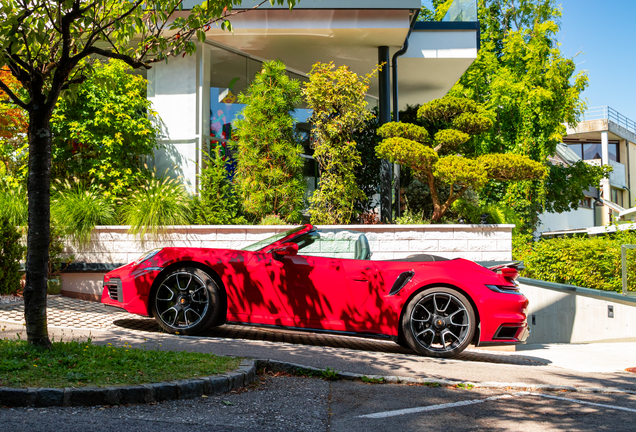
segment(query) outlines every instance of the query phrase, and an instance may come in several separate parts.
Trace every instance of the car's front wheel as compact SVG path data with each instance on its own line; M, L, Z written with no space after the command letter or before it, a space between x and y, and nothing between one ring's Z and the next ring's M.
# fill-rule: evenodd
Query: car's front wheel
M464 295L454 290L443 287L439 287L420 292L407 305L403 315L401 324L404 337L410 347L421 355L443 358L455 357L463 351L472 341L476 327L475 313L471 304Z
M218 321L220 313L220 299L219 288L213 279L206 273L198 268L190 267L184 267L176 269L163 277L150 299L151 303L151 310L153 315L163 329L171 333L189 335L197 334L208 328Z

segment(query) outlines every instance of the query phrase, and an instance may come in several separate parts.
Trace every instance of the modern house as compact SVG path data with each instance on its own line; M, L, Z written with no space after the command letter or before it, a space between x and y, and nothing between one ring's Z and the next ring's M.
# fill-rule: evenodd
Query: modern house
M232 17L233 33L211 27L204 43L198 43L196 55L171 58L168 63L157 64L146 73L149 83L148 96L163 122L163 149L158 151L155 158L158 172L170 170L181 176L192 193L198 188L197 177L205 153L212 144L228 142L233 122L243 107L235 97L248 86L264 61L278 59L285 63L291 76L303 81L307 80L306 75L317 62L334 62L335 66L345 65L360 75L368 74L379 64L385 64L378 78L370 87L367 97L370 106L378 106L381 124L391 120L391 112L410 104L423 103L444 96L476 58L480 41L476 0L455 0L442 22L416 22L422 4L419 0L302 0L291 12L286 6L271 6L268 2L257 9ZM381 210L382 216L391 215L391 165L386 162L382 171ZM316 188L315 164L310 159L311 151L307 142L306 149L309 161L305 173L309 189ZM301 130L310 113L308 109L298 109L296 114ZM247 0L237 9L249 9L261 1ZM196 4L198 0L185 0L186 9Z
M576 128L568 128L563 144L559 145L555 159L557 163L572 163L579 159L594 165L610 165L613 169L608 179L602 179L600 190L593 188L588 191L578 210L560 214L544 213L540 218L541 223L538 232L543 236L551 236L575 233L585 233L592 234L605 231L594 227L603 227L611 223L613 219L620 220L633 220L636 215L635 201L636 197L636 123L622 115L609 106L589 109Z

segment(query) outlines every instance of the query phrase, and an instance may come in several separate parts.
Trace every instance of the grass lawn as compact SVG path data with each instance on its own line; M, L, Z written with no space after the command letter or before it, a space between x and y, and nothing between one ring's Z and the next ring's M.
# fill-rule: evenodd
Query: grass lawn
M47 350L31 346L25 341L4 339L0 341L0 386L11 387L43 387L58 388L65 387L104 386L147 383L214 375L233 370L238 367L241 359L199 353L162 351L147 349L134 349L126 343L124 347L117 348L110 345L95 345L90 342L54 342L51 349Z

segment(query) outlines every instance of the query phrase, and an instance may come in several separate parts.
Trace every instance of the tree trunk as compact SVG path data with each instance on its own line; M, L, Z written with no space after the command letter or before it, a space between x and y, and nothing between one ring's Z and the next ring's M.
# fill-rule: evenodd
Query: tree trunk
M44 103L35 104L29 113L30 119L28 133L29 144L28 181L27 185L28 193L28 225L26 271L26 285L24 291L25 315L27 335L29 343L39 346L50 347L51 343L48 336L47 319L47 281L49 258L50 226L50 188L51 166L51 145L50 116Z

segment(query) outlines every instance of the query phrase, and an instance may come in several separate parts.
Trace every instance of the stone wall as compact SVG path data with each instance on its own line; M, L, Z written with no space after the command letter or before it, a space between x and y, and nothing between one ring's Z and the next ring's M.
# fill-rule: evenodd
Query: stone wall
M499 261L511 259L513 225L350 225L346 226L317 226L321 230L330 231L338 229L344 229L364 232L369 242L373 260L396 259L419 253L433 254L449 258L459 257L477 261ZM100 226L95 228L88 246L79 248L71 244L66 244L65 253L75 255L75 261L93 263L127 263L136 259L144 252L158 247L188 247L231 248L238 249L291 228L286 226L180 226L171 228L159 239L140 241L138 237L128 234L128 226Z

